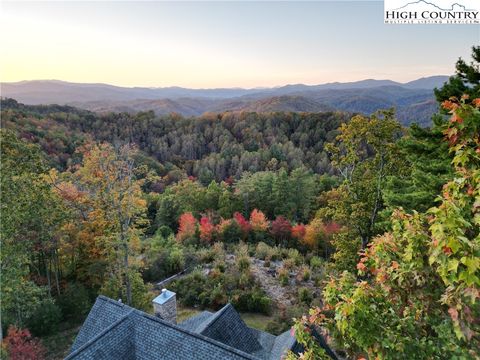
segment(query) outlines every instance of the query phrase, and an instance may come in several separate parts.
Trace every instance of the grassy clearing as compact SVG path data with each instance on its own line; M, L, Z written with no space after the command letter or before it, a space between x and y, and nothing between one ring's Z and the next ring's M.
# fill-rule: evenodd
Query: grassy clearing
M265 331L268 322L272 320L272 317L263 314L253 313L241 313L240 315L244 321L249 327L264 331Z
M177 323L180 323L187 319L200 313L202 311L197 309L186 307L177 306Z
M264 331L268 323L273 317L256 313L240 313L242 318L248 326L256 329ZM177 323L180 323L185 320L200 313L202 311L197 309L193 308L179 306L177 309Z

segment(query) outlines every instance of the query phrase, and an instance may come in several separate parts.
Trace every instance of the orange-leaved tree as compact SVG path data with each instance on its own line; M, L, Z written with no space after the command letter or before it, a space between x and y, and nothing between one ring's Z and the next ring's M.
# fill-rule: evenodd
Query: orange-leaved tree
M269 225L268 221L266 218L265 214L261 211L257 209L252 210L252 211L250 215L250 224L252 228L253 231L265 231L268 229Z
M146 222L146 201L141 187L144 180L137 178L142 170L135 166L134 157L136 150L132 145L114 146L107 144L95 144L86 146L80 150L83 160L80 165L62 174L56 185L58 191L73 212L77 213L76 220L65 227L64 252L69 255L76 254L78 261L86 263L86 272L100 281L104 292L111 296L123 298L128 304L141 306L144 302L140 293L137 299L132 299L132 281L141 288L143 284L139 279L138 270L141 265L140 258L140 237L142 233L142 227Z
M182 242L186 240L195 236L198 226L198 222L191 212L186 212L180 216L179 221L179 228L176 237L177 241Z

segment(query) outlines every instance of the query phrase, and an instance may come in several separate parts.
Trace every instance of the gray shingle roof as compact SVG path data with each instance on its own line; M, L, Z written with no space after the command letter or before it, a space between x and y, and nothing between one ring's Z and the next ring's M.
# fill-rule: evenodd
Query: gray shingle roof
M180 327L197 333L201 332L198 330L204 328L204 324L210 321L211 318L214 314L208 311L203 311L201 313L191 317L181 323L177 325Z
M210 317L209 321L203 324L197 331L201 334L247 353L253 354L263 349L259 343L250 328L248 328L240 316L235 310L231 304L227 304L227 305Z
M280 359L284 351L293 347L295 341L288 332L276 337L270 334L250 328L246 325L232 306L228 304L216 313L203 312L179 325L175 325L103 296L99 296L89 314L72 347L71 354L65 359L121 359L132 360L136 359L199 360L221 359L230 360L244 359L259 360Z

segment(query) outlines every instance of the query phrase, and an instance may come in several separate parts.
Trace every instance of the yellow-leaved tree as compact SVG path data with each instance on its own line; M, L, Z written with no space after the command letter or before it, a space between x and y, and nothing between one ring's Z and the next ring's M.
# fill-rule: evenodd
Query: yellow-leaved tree
M56 187L61 195L77 215L74 221L66 225L62 249L64 257L70 257L76 273L84 274L85 278L101 287L100 292L111 297L123 299L127 304L140 308L145 308L149 302L148 292L139 273L141 262L140 258L142 226L146 221L146 201L141 187L144 180L137 177L143 170L136 167L134 161L135 148L130 145L114 146L108 144L88 145L80 150L83 156L82 164L62 174L56 181Z

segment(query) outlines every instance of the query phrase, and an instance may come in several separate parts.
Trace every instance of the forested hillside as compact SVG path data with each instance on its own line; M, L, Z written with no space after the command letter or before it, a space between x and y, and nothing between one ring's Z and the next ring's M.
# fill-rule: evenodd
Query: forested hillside
M431 125L431 117L438 109L432 91L436 87L440 87L448 80L448 76L433 76L412 81L404 84L388 80L365 80L348 83L330 83L318 85L308 85L298 84L272 88L250 89L190 89L174 87L166 88L128 88L102 84L79 84L50 80L1 84L3 97L10 97L27 104L55 104L70 105L100 113L125 112L132 114L143 111L154 111L156 115L180 114L184 116L200 116L206 113L223 113L228 111L265 112L306 112L343 111L363 114L367 115L379 109L396 107L398 119L404 125L416 123L426 126Z
M327 359L327 354L312 334L321 334L338 355L351 359L478 359L480 355L480 156L480 47L473 47L473 62L457 61L457 74L433 94L443 109L434 117L431 128L403 127L392 109L378 110L369 115L334 112L309 113L297 112L227 112L188 118L174 114L159 117L152 112L98 114L65 106L24 105L12 99L2 99L1 107L1 294L2 357L37 359L65 357L68 348L58 350L51 338L60 331L77 331L99 293L148 312L157 290L155 284L181 271L181 277L167 284L177 295L179 312L195 313L200 309L215 310L230 303L258 328L277 335L293 326L295 337L304 347L303 359Z
M5 128L18 131L21 137L40 144L55 166L64 169L77 147L87 141L130 143L136 144L143 153L152 157L144 160L151 162L161 176L168 175L177 179L187 176L199 177L203 183L207 184L212 180L222 181L230 177L238 179L245 171L277 170L281 168L292 170L302 166L316 173L331 173L328 157L324 149L324 143L333 140L341 123L347 121L350 115L338 112L312 113L288 113L282 112L272 113L234 112L207 115L197 118L186 118L176 115L157 117L153 112L139 113L132 115L125 113L115 113L107 115L100 115L70 107L54 106L27 106L10 99L2 101L2 123Z

